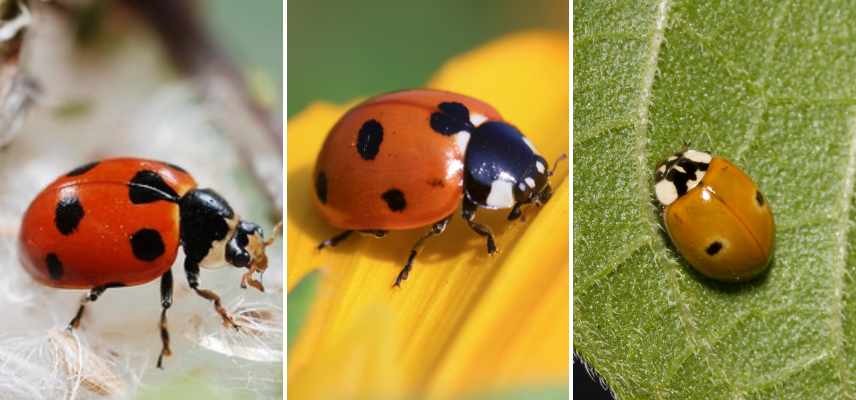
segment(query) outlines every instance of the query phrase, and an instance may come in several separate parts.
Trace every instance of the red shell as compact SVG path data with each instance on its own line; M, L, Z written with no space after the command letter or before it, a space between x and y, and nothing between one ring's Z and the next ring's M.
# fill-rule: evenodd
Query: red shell
M464 155L458 144L456 135L443 135L432 129L431 119L441 103L460 103L469 110L471 121L477 113L488 120L503 120L494 108L479 100L458 94L434 90L409 90L381 95L367 100L347 112L330 131L319 154L313 176L315 187L313 198L324 219L332 225L343 229L364 230L396 230L420 227L439 221L454 212L462 200ZM379 125L382 129L382 140L366 152L365 143L361 143L361 130L371 128L377 131Z
M175 202L161 199L135 203L131 201L129 183L141 170L158 177L179 197L196 186L195 180L181 168L163 162L129 158L106 160L78 168L52 182L32 201L23 218L20 234L20 257L26 271L38 282L53 287L82 289L105 285L136 285L145 283L159 277L169 269L174 262L180 241L179 226L179 207ZM156 237L160 238L160 248Z

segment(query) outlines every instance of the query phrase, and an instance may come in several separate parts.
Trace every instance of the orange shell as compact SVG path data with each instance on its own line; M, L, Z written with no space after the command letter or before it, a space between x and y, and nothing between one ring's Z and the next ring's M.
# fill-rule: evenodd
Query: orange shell
M773 251L774 235L774 219L770 206L747 175L727 160L719 157L714 157L700 183L666 208L664 218L667 231L677 249L690 264L707 277L725 281L736 281L747 280L761 273L766 269ZM719 242L721 248L712 255L705 251L713 242Z
M381 95L367 100L347 112L335 125L327 136L317 160L313 178L317 188L312 195L315 204L327 222L337 228L359 230L398 230L416 228L436 222L453 213L462 200L464 155L456 141L456 135L441 135L430 127L431 116L442 102L459 102L468 108L471 118L477 113L489 120L503 120L494 108L476 99L448 92L433 90L410 90ZM377 155L371 160L364 159L357 150L359 130L371 119L382 125L383 134ZM407 207L395 211L382 196L390 190L399 190L402 194ZM319 187L323 184L326 201L319 199Z
M153 171L180 196L196 186L195 179L178 167L157 161L127 158L100 161L90 169L82 167L57 179L38 194L24 214L20 234L20 257L25 269L36 281L51 287L82 289L111 284L119 284L127 286L142 284L159 277L169 269L174 262L179 244L179 209L176 203L163 200L134 205L129 198L129 181L141 170ZM130 244L132 235L144 228L158 231L165 251L156 258L148 262L135 257ZM82 217L70 233L62 234L58 226L57 211L61 200L74 197L79 200ZM50 256L61 265L60 270L49 271L48 260ZM71 174L82 170L81 174Z

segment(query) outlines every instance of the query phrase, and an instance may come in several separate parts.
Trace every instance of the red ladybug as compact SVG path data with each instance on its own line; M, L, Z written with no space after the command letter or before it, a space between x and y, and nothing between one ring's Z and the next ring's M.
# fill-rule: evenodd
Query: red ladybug
M414 259L425 240L443 232L458 205L462 203L462 216L473 231L486 238L488 254L493 254L496 249L491 229L474 221L477 208L499 209L511 208L508 220L520 217L522 206L532 203L540 206L550 198L552 191L548 179L552 174L545 160L517 128L506 122L492 106L473 98L444 91L422 89L396 92L373 97L350 110L332 127L319 154L314 171L314 202L325 221L345 231L319 244L318 249L336 245L355 231L381 237L391 230L402 230L431 225L431 229L415 243L405 265L395 280L394 287L407 278Z
M77 168L58 178L37 195L24 215L20 232L20 257L25 270L38 282L51 287L75 289L90 289L69 325L69 329L78 327L86 302L95 301L107 288L140 285L161 277L162 312L160 326L163 345L157 364L161 369L163 357L170 355L169 338L166 324L166 311L172 304L173 281L171 269L180 244L186 256L184 265L189 285L197 294L211 301L226 324L237 327L221 305L219 296L211 291L199 288L199 268L215 266L227 262L236 267L250 269L242 276L242 288L248 284L262 291L261 283L251 275L257 271L260 275L267 267L265 248L272 240L264 241L262 229L256 224L241 220L225 200L212 190L197 188L196 182L183 168L167 163L143 159L119 158L90 163Z

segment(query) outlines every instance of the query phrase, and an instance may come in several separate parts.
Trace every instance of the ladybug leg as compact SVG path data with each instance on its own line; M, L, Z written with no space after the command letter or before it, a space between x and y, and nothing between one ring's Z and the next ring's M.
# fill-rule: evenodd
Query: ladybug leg
M335 247L339 243L344 240L353 233L353 230L347 230L335 236L320 243L317 247L318 250L321 250L326 247Z
M419 238L412 248L406 264L397 276L393 287L400 287L400 283L408 278L409 273L412 268L412 264L416 256L421 249L425 241L429 238L440 234L444 232L452 216L450 216L432 225L432 229L423 236Z
M522 207L529 203L526 203L516 202L509 214L507 218L507 220L512 221L517 219L521 217L522 215Z
M185 268L188 284L199 296L211 301L214 303L214 307L216 311L222 318L225 325L234 327L237 330L240 326L236 324L223 307L219 296L212 291L199 288L199 267L198 263L194 262L189 258L185 258Z
M488 254L493 255L497 250L493 236L493 235L489 227L475 222L474 219L476 210L478 206L476 204L465 198L463 202L462 211L462 215L472 230L478 234L486 238Z
M66 329L70 331L79 327L80 321L83 315L85 307L87 303L96 301L99 297L111 285L105 285L92 288L82 299L78 310Z
M170 339L167 324L166 313L172 304L173 298L173 277L170 269L161 276L161 292L162 310L160 322L160 333L162 341L162 349L157 361L157 368L163 369L162 363L165 356L171 356Z

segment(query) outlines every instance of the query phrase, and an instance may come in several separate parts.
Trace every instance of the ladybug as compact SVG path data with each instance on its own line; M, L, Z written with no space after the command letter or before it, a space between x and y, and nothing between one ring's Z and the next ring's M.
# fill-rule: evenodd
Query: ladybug
M443 232L460 203L463 218L473 231L485 238L488 254L498 251L490 228L475 221L476 209L511 209L507 220L519 219L523 205L544 205L553 194L548 178L554 173L530 141L514 126L505 121L493 107L477 99L445 91L419 89L389 93L368 99L345 113L331 129L318 156L313 175L314 187L313 200L322 217L331 225L345 231L319 244L318 249L336 245L355 232L382 237L392 230L403 230L430 226L427 232L416 241L403 268L397 276L393 286L399 286L408 276L415 258L426 240Z
M144 284L160 277L162 309L160 327L163 347L156 363L161 369L163 357L171 354L166 319L173 297L173 281L171 267L181 245L185 255L184 266L189 286L200 296L211 301L226 325L238 327L222 306L218 294L199 287L199 267L215 267L227 262L236 267L249 269L242 277L241 285L264 289L253 273L263 273L268 265L265 249L273 241L264 239L262 229L256 224L241 220L224 199L211 189L199 189L193 177L180 167L166 162L132 158L119 158L94 162L81 166L56 179L37 195L24 214L19 238L20 256L24 268L35 281L50 287L69 289L89 289L67 329L78 328L86 304L98 299L107 289Z
M680 254L700 273L715 280L734 282L748 280L765 271L773 254L774 234L774 219L770 205L750 177L726 159L700 151L687 149L668 158L657 166L655 174L655 194L663 209L662 215L666 231Z

